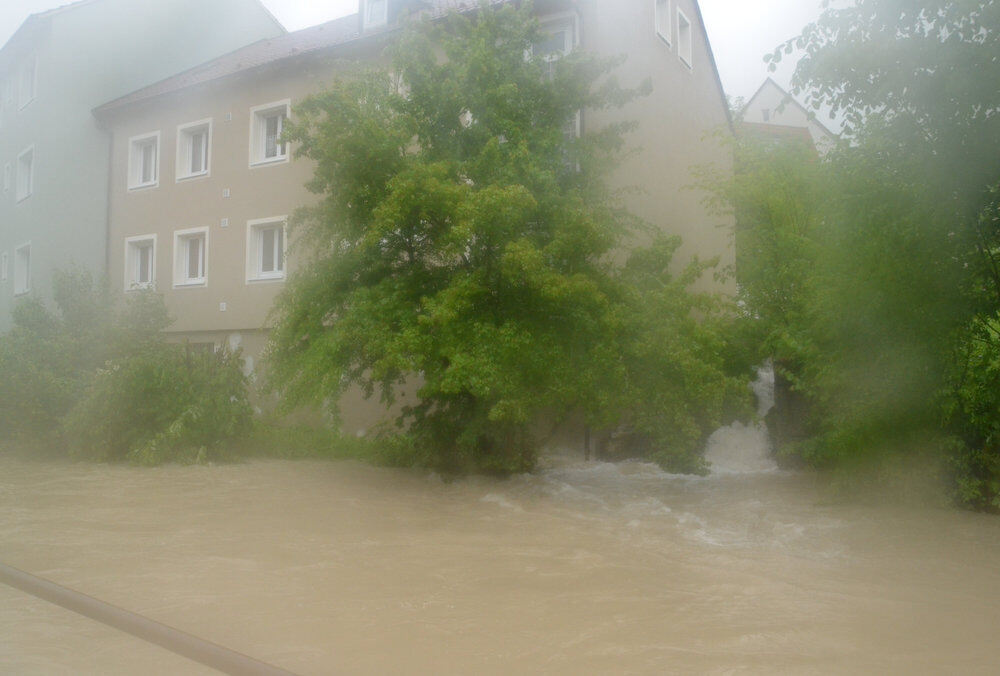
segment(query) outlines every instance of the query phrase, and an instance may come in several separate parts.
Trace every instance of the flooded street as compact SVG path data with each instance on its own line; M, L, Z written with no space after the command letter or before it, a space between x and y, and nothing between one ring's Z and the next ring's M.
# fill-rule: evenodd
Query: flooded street
M354 673L659 673L666 671L926 672L987 673L1000 664L1000 519L952 511L825 506L808 479L771 470L688 479L664 474L653 465L588 463L558 458L539 474L502 482L475 478L447 485L432 475L374 468L352 463L261 461L232 466L143 468L61 463L43 464L4 459L0 461L0 548L3 562L301 674ZM0 672L14 674L151 674L210 673L166 652L5 587L0 589Z

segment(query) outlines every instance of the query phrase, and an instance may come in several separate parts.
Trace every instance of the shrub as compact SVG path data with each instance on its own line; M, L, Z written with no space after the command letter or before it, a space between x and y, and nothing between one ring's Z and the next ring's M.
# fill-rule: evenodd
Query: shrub
M35 296L18 301L12 313L13 328L0 339L0 370L6 375L0 382L0 425L10 434L20 437L49 436L81 394L90 376L111 354L109 337L113 321L111 307L105 287L83 269L55 273L53 283L56 311L51 311Z
M111 360L98 372L82 398L65 419L64 428L73 455L104 461L129 460L146 464L156 464L167 461L196 462L225 458L233 451L228 442L244 438L251 429L252 411L247 395L247 385L239 354L193 351L186 345L153 343L138 351Z

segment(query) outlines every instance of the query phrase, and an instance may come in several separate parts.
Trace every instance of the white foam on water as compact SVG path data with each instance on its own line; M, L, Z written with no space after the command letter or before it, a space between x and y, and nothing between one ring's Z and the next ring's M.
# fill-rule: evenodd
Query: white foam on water
M758 369L758 378L750 385L757 399L757 414L761 420L747 425L737 421L730 425L719 429L711 435L707 443L705 457L710 462L712 474L740 474L778 471L778 467L771 456L772 447L769 433L762 419L774 405L774 384L775 380L773 366L769 363Z

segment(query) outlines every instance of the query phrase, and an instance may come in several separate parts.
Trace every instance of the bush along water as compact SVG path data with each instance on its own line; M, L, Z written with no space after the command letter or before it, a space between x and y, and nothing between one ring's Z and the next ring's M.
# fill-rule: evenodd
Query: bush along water
M152 464L170 461L195 462L230 457L252 428L252 410L240 354L205 352L165 341L162 331L171 323L161 296L148 291L132 292L121 306L114 305L106 286L81 269L54 274L54 312L36 298L25 299L14 308L14 328L0 338L0 366L8 376L0 386L0 420L18 448L65 449L75 457L104 461L130 461Z

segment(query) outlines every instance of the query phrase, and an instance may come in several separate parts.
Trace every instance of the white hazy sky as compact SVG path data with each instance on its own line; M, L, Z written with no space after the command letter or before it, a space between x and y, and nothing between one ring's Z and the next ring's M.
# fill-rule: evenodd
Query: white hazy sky
M818 17L820 0L701 0L702 9L726 92L731 96L750 97L768 74L761 57L780 43L798 34L801 27ZM288 30L296 30L357 11L358 0L262 0ZM0 44L5 43L29 14L66 4L67 0L0 0ZM781 84L787 86L791 71L786 65L774 77Z

